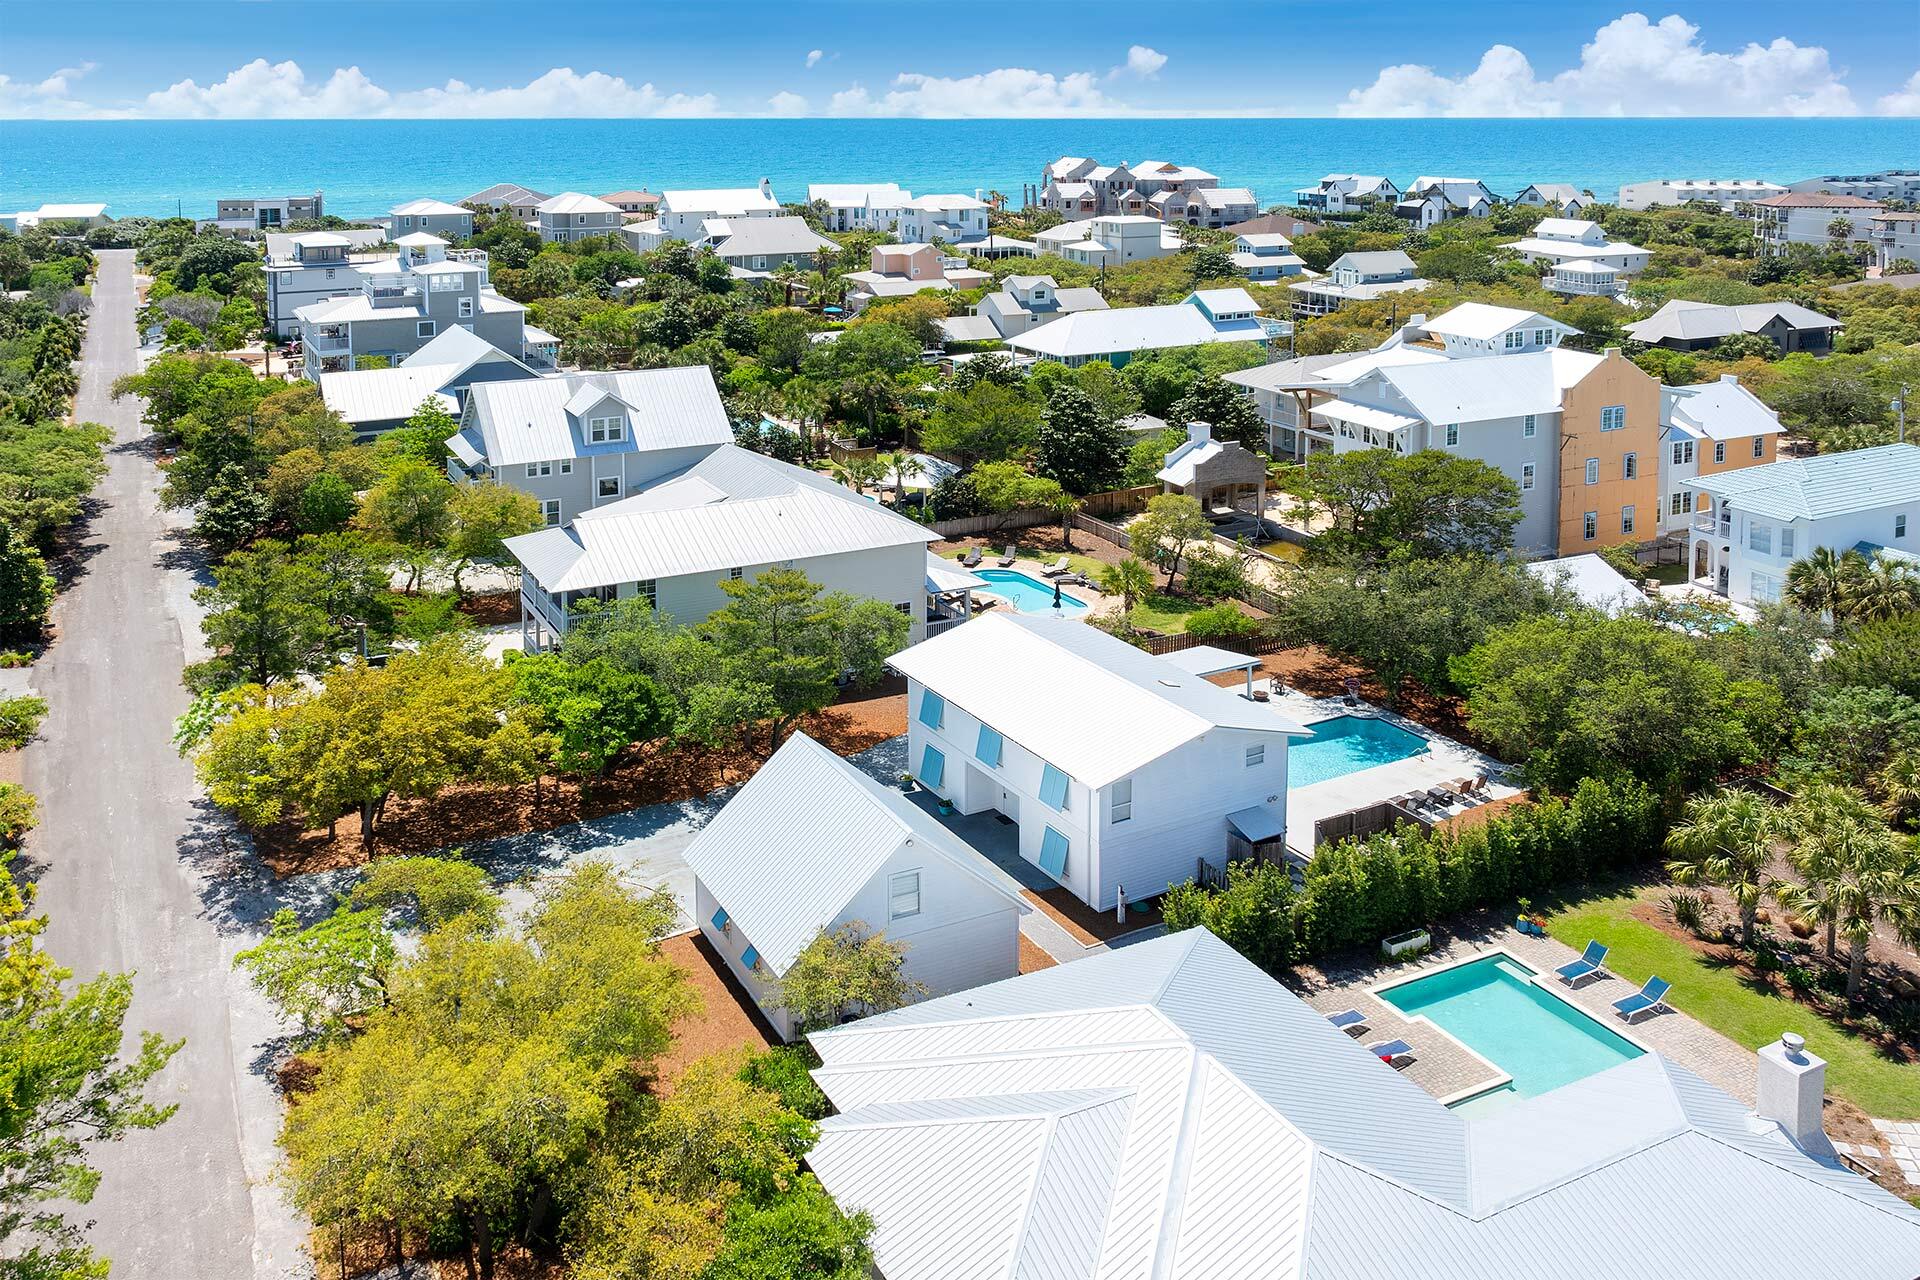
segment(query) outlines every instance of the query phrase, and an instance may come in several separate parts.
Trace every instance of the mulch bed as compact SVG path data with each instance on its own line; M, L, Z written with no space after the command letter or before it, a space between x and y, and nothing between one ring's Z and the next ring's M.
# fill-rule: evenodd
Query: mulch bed
M1058 525L1043 525L986 535L967 536L934 543L930 549L944 558L952 558L957 552L976 547L997 555L1010 543L1036 554L1036 558L1068 552L1094 559L1106 564L1117 564L1128 556L1128 552L1083 530L1077 533L1070 548L1065 545Z
M519 597L517 591L499 591L468 596L458 604L459 611L469 617L478 626L496 626L519 622L521 615Z
M1345 679L1357 678L1362 698L1379 705L1391 705L1395 712L1461 742L1483 750L1465 723L1465 701L1456 697L1435 695L1415 681L1404 681L1398 704L1388 704L1385 687L1363 666L1313 644L1270 654L1261 659L1263 673L1278 678L1282 683L1315 697L1338 696L1345 692Z
M1063 886L1040 891L1025 889L1022 894L1029 902L1045 912L1083 945L1102 943L1163 922L1156 901L1143 911L1129 910L1124 921L1116 921L1114 911L1096 911Z
M671 1045L655 1064L660 1091L668 1092L691 1063L713 1054L758 1052L779 1041L755 1004L708 941L697 930L664 939L661 951L687 974L689 986L701 996L702 1010L674 1024Z
M649 744L633 750L613 774L583 789L578 779L545 778L535 786L457 785L428 800L390 802L379 828L378 854L419 853L560 826L654 804L688 800L748 779L765 760L747 751L714 751ZM905 689L883 684L806 719L797 728L841 755L851 755L907 732ZM330 837L326 829L300 830L287 823L254 832L255 845L264 863L278 876L302 874L365 863L357 815L340 819Z
M1036 943L1023 934L1018 938L1019 954L1019 972L1023 974L1030 973L1055 966L1058 962Z

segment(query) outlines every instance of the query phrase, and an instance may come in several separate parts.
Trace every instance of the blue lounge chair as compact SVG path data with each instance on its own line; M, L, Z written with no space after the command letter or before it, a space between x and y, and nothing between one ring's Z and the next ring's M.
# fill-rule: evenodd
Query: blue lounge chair
M1649 978L1643 988L1638 992L1613 1002L1614 1009L1630 1023L1640 1014L1667 1007L1663 998L1671 989L1670 984L1656 975Z
M1369 1051L1395 1069L1400 1070L1414 1059L1411 1045L1400 1038L1368 1046Z
M1363 1034L1367 1023L1367 1017L1355 1008L1327 1015L1328 1020L1332 1026L1351 1035Z
M1562 981L1571 985L1584 978L1604 972L1604 964L1609 948L1595 940L1590 940L1581 958L1557 968L1555 972Z

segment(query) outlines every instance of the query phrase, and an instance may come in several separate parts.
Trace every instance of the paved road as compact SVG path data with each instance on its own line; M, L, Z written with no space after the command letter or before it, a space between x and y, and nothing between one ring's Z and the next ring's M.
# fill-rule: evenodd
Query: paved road
M109 425L116 439L89 531L82 575L56 606L60 639L34 670L34 686L52 705L46 728L23 756L25 783L41 797L42 825L28 843L28 869L39 876L50 951L83 978L104 971L136 971L130 1027L186 1038L186 1045L157 1083L156 1095L181 1105L170 1123L95 1154L105 1178L86 1213L97 1222L90 1238L113 1261L115 1277L275 1278L301 1272L300 1230L270 1185L276 1105L263 1072L274 1023L256 996L230 975L231 956L255 937L270 896L241 845L203 804L190 770L170 746L171 721L187 704L178 676L186 658L202 656L190 594L197 563L174 541L178 519L158 510L156 469L143 447L138 401L110 399L112 379L137 367L131 252L103 252L84 352L75 416Z

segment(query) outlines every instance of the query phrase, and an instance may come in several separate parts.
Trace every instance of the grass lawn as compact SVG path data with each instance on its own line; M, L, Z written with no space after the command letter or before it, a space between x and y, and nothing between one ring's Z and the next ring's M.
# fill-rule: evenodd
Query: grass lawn
M1584 901L1549 917L1549 934L1577 950L1595 937L1610 948L1608 967L1618 976L1638 984L1655 972L1673 984L1673 1007L1750 1049L1776 1040L1784 1030L1803 1033L1809 1049L1828 1061L1827 1091L1852 1102L1874 1116L1895 1120L1920 1118L1920 1065L1890 1063L1870 1043L1834 1026L1811 1009L1792 1000L1750 987L1736 971L1711 963L1680 941L1627 914L1637 898L1630 894Z
M1689 581L1688 562L1671 564L1641 565L1639 577L1653 579L1664 585L1679 585Z
M1137 599L1128 619L1135 628L1152 630L1168 634L1185 633L1188 616L1207 606L1191 600L1157 593Z

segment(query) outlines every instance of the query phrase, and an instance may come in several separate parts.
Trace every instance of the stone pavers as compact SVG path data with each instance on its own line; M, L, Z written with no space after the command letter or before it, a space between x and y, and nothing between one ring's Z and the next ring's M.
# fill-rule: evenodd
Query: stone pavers
M1908 1183L1920 1186L1920 1122L1895 1122L1873 1118L1872 1123L1883 1139L1885 1148L1885 1158L1895 1163ZM1850 1153L1878 1160L1883 1153L1870 1146L1854 1147L1844 1144L1835 1144Z
M1368 990L1371 986L1412 977L1502 949L1540 975L1578 958L1578 953L1552 938L1523 935L1506 924L1441 938L1432 952L1413 963L1299 971L1296 984L1302 997L1327 1014L1352 1007L1366 1014L1377 1039L1406 1038L1421 1056L1405 1073L1437 1098L1448 1098L1473 1087L1476 1080L1490 1085L1496 1078L1475 1056L1427 1022L1410 1023ZM1612 1003L1637 989L1637 985L1610 975L1572 987L1553 979L1552 989L1624 1036L1690 1070L1750 1106L1754 1103L1757 1064L1754 1052L1685 1015L1687 991L1677 986L1669 995L1675 1010L1643 1016L1630 1026L1612 1010ZM1920 1149L1920 1132L1912 1140Z

